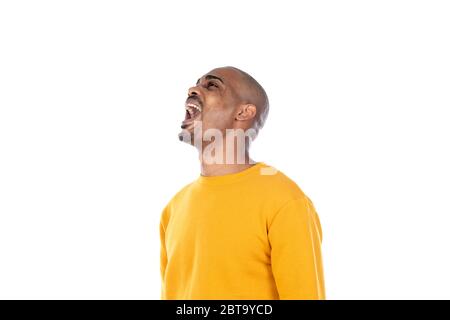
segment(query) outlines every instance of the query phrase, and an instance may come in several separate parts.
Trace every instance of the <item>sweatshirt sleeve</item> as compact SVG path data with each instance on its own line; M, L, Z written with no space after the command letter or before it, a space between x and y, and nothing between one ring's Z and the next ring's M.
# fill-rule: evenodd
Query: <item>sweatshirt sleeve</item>
M321 300L325 299L325 292L321 250L322 232L319 218L313 205L309 198L305 196L303 198L291 200L280 209L271 221L268 232L269 241L271 246L271 257L272 269L278 292L280 299L299 300Z
M161 217L159 229L160 233L160 263L161 285L161 299L165 299L165 289L164 291L165 285L164 287L165 272L167 264L167 254L165 242L165 215L167 208L166 207L163 212Z

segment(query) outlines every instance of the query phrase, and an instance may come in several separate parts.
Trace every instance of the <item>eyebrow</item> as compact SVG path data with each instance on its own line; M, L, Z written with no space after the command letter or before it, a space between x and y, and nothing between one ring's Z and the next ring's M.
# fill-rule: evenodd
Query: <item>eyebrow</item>
M205 76L205 79L209 80L213 79L220 80L218 81L222 82L222 84L224 83L222 79L216 76L212 75L209 75L209 74ZM198 79L196 84L198 85L200 81L201 78Z

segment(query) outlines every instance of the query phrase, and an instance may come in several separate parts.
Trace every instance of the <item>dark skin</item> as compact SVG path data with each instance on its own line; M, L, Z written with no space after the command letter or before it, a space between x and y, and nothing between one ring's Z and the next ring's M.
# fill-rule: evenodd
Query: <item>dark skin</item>
M187 102L191 102L201 106L201 112L194 119L202 121L202 131L204 132L209 129L213 128L221 131L225 138L225 129L243 129L244 131L258 125L258 115L263 111L267 104L267 99L247 76L236 68L231 67L215 68L199 78L195 86L191 87L188 91L188 97ZM234 173L245 169L253 165L246 149L246 164L207 164L201 161L202 167L202 175L218 175ZM191 118L191 121L183 122L182 128L187 132L193 135L194 125ZM211 142L205 141L203 147Z

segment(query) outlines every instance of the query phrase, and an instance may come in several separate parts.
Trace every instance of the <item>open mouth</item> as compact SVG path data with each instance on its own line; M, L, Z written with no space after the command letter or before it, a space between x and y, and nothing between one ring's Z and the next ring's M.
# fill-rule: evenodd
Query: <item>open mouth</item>
M186 103L185 108L186 112L184 121L182 123L181 128L184 129L188 127L192 124L193 124L194 120L197 120L201 114L202 110L202 109L199 104L193 103Z

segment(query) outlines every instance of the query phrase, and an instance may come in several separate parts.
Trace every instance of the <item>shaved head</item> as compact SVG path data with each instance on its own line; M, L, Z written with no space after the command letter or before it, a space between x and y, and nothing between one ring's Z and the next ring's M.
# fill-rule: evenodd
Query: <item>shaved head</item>
M268 115L269 109L269 100L265 90L251 75L244 71L235 67L228 66L220 68L214 70L223 69L228 69L233 71L239 74L238 82L236 87L236 91L242 103L250 103L255 105L257 109L256 115L253 122L252 128L258 133L261 128L263 127Z

